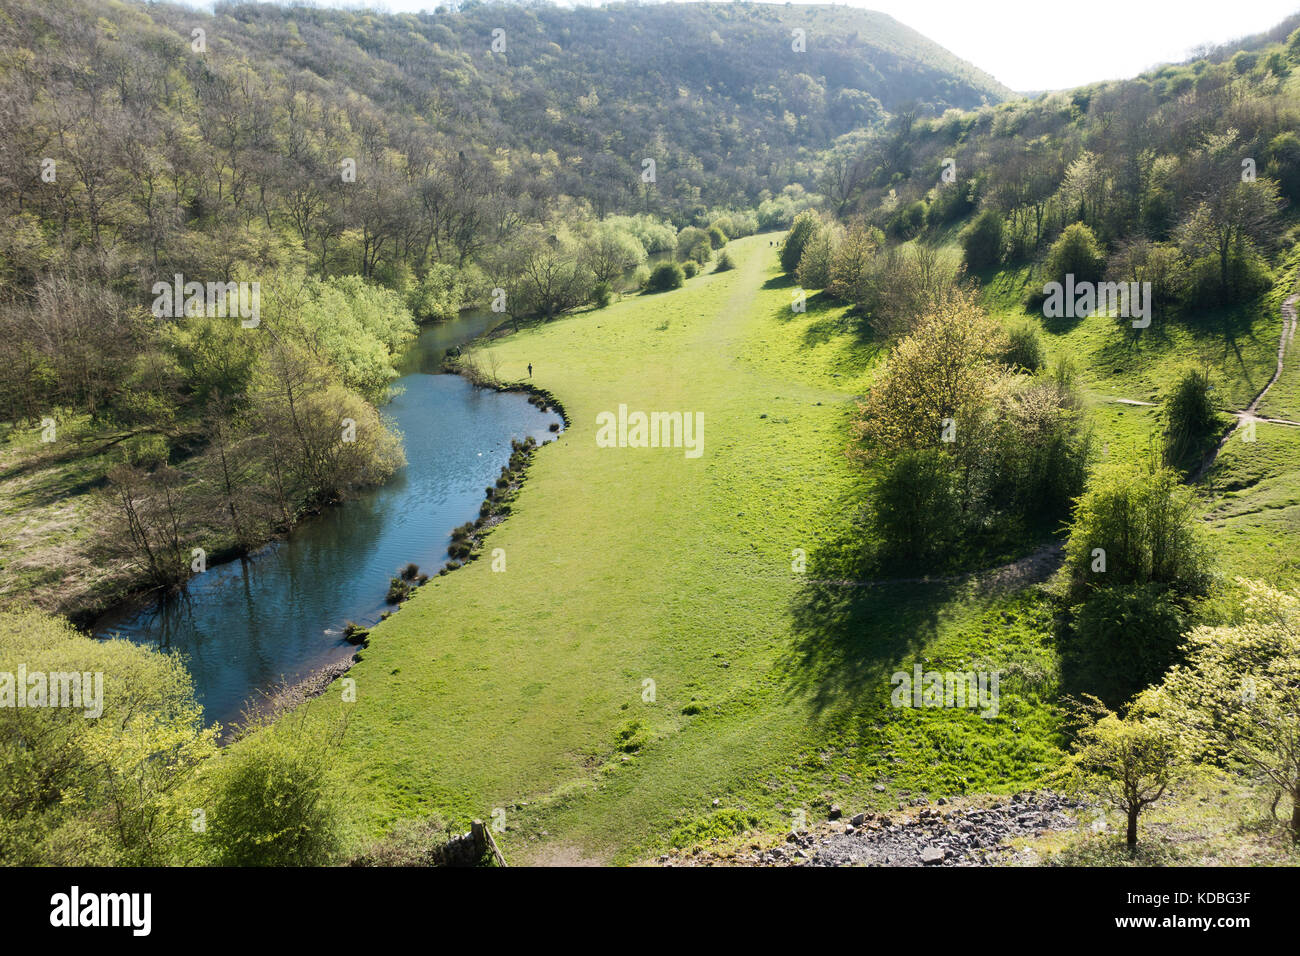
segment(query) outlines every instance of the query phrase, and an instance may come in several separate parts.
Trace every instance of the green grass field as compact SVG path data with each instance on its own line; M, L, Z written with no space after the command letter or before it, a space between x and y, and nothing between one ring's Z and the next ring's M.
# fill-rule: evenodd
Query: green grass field
M506 808L505 851L522 859L634 860L681 835L728 827L735 810L754 814L768 829L788 828L792 812L821 813L831 802L892 804L899 793L1019 789L1057 759L1056 719L1047 705L1056 679L1044 610L1037 598L991 597L949 584L862 587L831 583L791 570L794 549L805 549L812 570L853 535L861 506L861 474L845 455L849 420L882 355L860 346L842 311L812 303L797 315L767 236L731 243L737 270L698 277L676 292L632 298L495 342L503 379L533 377L562 401L573 423L560 439L539 451L512 515L485 543L507 554L503 574L484 559L430 584L383 625L351 674L358 686L342 756L361 828L376 833L397 818L438 811L459 822ZM889 675L914 660L945 669L1016 666L998 721L963 711L894 709ZM680 449L598 448L595 417L621 404L632 410L704 413L704 455L689 461ZM320 719L334 709L328 696L312 705Z
M971 579L886 584L843 580L844 556L860 536L865 477L846 455L851 415L885 355L840 309L813 296L806 313L795 313L768 236L731 243L737 270L702 275L670 294L630 297L608 308L559 319L492 342L503 380L521 380L532 363L534 383L558 396L573 423L560 439L538 451L511 517L488 537L485 550L504 549L505 572L483 559L433 581L384 624L354 670L357 703L340 705L334 692L309 705L312 720L328 721L344 705L350 720L340 757L358 834L379 834L398 819L437 812L457 824L505 810L504 852L518 862L627 862L753 825L780 832L799 810L814 820L836 802L850 809L889 807L905 796L1012 791L1036 785L1060 757L1059 677L1050 601L1035 589L997 592ZM1160 430L1158 408L1113 403L1114 396L1157 402L1164 377L1200 353L1232 351L1222 388L1234 401L1251 393L1276 349L1277 317L1243 315L1217 340L1212 331L1169 330L1150 342L1128 342L1102 317L1044 332L1051 353L1075 355L1088 390L1100 452L1137 460ZM1297 476L1289 473L1300 433L1268 425L1254 445L1228 448L1206 487L1207 518L1228 574L1293 572ZM970 710L894 708L890 675L915 663L932 670L1003 671L1001 714L987 721ZM678 448L600 448L596 443L597 416L624 404L631 410L704 413L704 453L692 461ZM995 287L987 294L995 314L1014 314ZM792 570L796 548L808 553L807 573Z

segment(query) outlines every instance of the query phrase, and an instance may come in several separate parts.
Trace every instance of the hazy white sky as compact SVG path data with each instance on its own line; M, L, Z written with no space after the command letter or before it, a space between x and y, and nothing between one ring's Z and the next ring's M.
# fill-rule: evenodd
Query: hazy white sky
M1300 0L973 0L853 0L849 5L886 12L1020 91L1070 87L1098 80L1131 77L1153 64L1183 60L1191 49L1203 43L1217 44L1265 30L1300 8ZM438 0L317 0L321 5L350 7L367 6L394 11L416 11L435 7Z

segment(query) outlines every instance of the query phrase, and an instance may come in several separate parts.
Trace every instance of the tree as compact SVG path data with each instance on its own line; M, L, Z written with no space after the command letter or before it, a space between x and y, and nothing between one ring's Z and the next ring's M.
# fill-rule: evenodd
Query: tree
M849 225L842 239L834 249L830 266L830 282L829 291L837 298L860 307L867 301L872 279L873 267L877 254L884 242L883 233L859 220Z
M1210 400L1211 383L1208 370L1188 368L1183 371L1171 392L1166 397L1164 403L1166 422L1164 433L1164 460L1169 467L1195 466L1212 446L1224 422Z
M830 283L831 264L844 230L837 224L828 223L810 238L804 247L797 270L797 281L802 288L818 290L826 288Z
M1070 754L1058 776L1069 786L1098 796L1126 815L1126 842L1131 851L1137 846L1139 817L1144 809L1161 798L1183 770L1184 748L1177 732L1165 715L1167 705L1162 694L1147 690L1135 700L1124 717L1120 717L1095 698L1087 698L1079 708L1082 725L1079 729Z
M1202 753L1225 756L1246 769L1252 777L1291 799L1292 808L1290 824L1292 839L1300 845L1300 599L1265 584L1238 579L1247 592L1241 623L1194 629L1188 637L1185 663L1172 669L1162 687L1173 703L1175 719Z
M331 863L341 849L342 833L336 785L331 775L331 750L338 737L321 739L310 735L297 723L262 726L223 753L214 772L206 847L212 863L219 866L319 866Z
M1255 243L1265 240L1279 205L1278 183L1262 177L1252 182L1215 183L1206 189L1202 199L1179 226L1179 236L1183 247L1190 256L1212 255L1217 262L1219 294L1226 299L1245 285L1244 281L1236 281L1232 268L1234 261L1243 262Z
M857 429L868 448L884 452L935 447L942 442L946 419L952 422L957 445L967 440L985 415L1002 369L995 360L1003 349L1002 329L977 306L972 293L960 293L930 307L912 333L898 344L863 406Z
M14 693L32 694L35 686L22 687L0 680L0 842L0 858L10 865L168 865L189 863L187 844L195 801L185 798L201 765L216 752L217 727L204 727L201 709L194 700L191 678L178 658L120 640L90 639L61 619L35 610L0 611L0 674L15 675L23 664L29 675L41 673L48 679L41 701L63 700L63 683L57 691L50 675L76 675L79 701L69 697L70 706L14 706ZM90 691L97 674L98 690Z
M817 213L812 210L805 210L796 216L780 248L779 260L782 270L788 275L792 275L796 272L806 244L811 240L821 227L821 220Z
M657 264L646 282L646 291L654 293L667 291L681 287L685 280L685 273L679 264L672 262L662 262Z
M647 258L647 252L636 237L607 223L601 223L583 243L583 252L587 265L597 283L605 283L612 287L618 285L625 274L643 264Z
M1001 214L992 209L985 209L961 232L960 237L967 267L974 272L995 267L1000 262L1002 253L1003 225Z
M1105 255L1092 230L1086 224L1075 222L1068 227L1050 248L1044 266L1044 274L1047 282L1056 282L1066 285L1067 275L1072 275L1075 285L1086 282L1099 282L1103 276L1105 264Z
M1112 466L1095 473L1084 494L1078 499L1067 545L1065 565L1072 596L1081 599L1094 589L1119 585L1157 583L1187 599L1206 593L1211 579L1211 559L1202 534L1190 490L1183 485L1174 471L1162 467L1138 468Z

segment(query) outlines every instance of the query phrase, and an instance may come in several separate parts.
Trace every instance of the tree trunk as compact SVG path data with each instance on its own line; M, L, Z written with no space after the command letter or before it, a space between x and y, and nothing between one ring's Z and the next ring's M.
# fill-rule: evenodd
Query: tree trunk
M1296 792L1293 796L1293 811L1291 820L1292 840L1298 845L1300 845L1300 792Z
M1126 840L1127 844L1130 849L1135 848L1137 844L1137 829L1139 813L1139 808L1134 807L1127 810L1127 831Z

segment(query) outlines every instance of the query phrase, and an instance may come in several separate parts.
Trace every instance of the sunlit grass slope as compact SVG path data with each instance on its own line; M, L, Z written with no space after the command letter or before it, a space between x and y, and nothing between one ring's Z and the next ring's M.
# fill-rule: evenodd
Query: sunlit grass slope
M882 356L858 342L842 311L811 300L806 314L791 312L791 287L779 277L770 236L731 243L737 270L700 276L670 294L637 297L508 337L494 344L503 379L532 378L561 400L573 424L558 441L539 450L512 515L486 542L505 553L506 571L494 572L487 557L431 583L374 634L352 676L358 687L340 760L355 786L352 802L360 828L376 832L397 818L437 811L459 822L505 808L507 855L524 860L631 860L670 841L727 829L753 817L770 829L786 828L797 809L813 817L837 799L855 807L911 793L1018 789L1056 759L1056 722L1048 706L1055 680L1044 609L1036 598L990 597L948 584L862 586L815 575L826 554L854 538L862 504L861 474L845 455L849 420ZM987 721L971 711L896 709L889 705L890 674L915 660L940 669L1005 669L1014 662L1019 678L1003 688L1001 718ZM595 440L597 415L628 410L704 413L704 453L692 461L679 449L599 448ZM339 705L333 692L311 706L322 721ZM809 573L792 571L794 549L808 551Z

